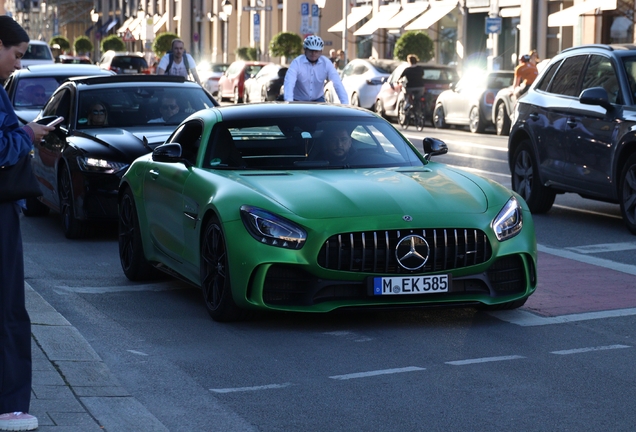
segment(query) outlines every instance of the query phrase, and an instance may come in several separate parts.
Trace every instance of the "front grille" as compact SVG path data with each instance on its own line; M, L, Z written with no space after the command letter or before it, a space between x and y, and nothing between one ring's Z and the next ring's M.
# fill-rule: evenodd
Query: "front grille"
M425 238L430 248L429 257L425 265L415 272L420 273L446 271L484 263L490 259L492 250L489 240L484 232L476 229L450 228L441 229L374 231L349 233L334 235L325 242L318 255L318 264L322 267L331 270L387 274L414 273L403 268L398 264L395 254L395 249L399 240L408 235L419 235Z

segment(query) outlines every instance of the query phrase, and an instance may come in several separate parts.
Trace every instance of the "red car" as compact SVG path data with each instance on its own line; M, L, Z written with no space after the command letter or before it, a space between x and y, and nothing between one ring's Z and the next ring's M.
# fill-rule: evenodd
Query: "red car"
M268 62L246 61L233 61L219 80L219 97L221 101L227 100L231 100L235 103L242 103L244 99L245 89L244 85L246 80L256 75Z

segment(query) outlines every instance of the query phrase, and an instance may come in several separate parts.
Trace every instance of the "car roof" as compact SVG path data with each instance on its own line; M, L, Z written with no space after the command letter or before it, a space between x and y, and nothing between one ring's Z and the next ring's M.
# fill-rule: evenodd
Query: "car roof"
M48 46L48 43L44 41L36 40L30 40L29 42L30 44L39 45L44 45Z
M371 118L377 116L372 112L365 109L347 106L322 103L300 102L268 102L264 103L258 103L238 105L229 105L221 106L201 111L197 114L206 119L209 118L214 119L215 114L209 111L220 112L224 121L243 120L268 118L291 117L296 117L300 118L305 117L362 117Z
M156 75L134 74L132 75L119 74L115 75L86 77L78 77L70 78L69 81L79 84L88 85L109 84L116 83L121 84L130 83L141 84L171 83L185 85L196 86L200 87L199 85L193 82L186 81L185 77L172 75Z
M111 71L100 69L98 65L80 64L66 64L58 63L56 64L44 64L30 65L23 69L15 71L14 74L21 76L19 77L30 76L63 76L98 75L112 75Z

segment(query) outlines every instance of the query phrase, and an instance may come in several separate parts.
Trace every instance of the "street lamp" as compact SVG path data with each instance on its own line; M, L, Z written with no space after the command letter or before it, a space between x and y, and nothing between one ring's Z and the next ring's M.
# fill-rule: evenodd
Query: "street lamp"
M221 16L224 22L224 29L223 52L223 62L228 64L228 40L229 36L228 34L229 22L229 18L232 14L233 10L233 4L228 0L223 0L221 5L223 16Z

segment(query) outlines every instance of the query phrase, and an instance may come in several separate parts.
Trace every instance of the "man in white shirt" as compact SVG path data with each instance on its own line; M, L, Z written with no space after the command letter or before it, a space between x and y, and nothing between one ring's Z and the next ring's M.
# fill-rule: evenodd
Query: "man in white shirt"
M311 35L304 39L304 53L293 60L288 69L284 82L284 101L303 101L324 102L324 84L327 79L333 82L334 87L341 104L348 104L349 100L339 75L334 66L326 56L322 56L322 52L324 44L322 40L319 36Z
M172 46L171 51L165 54L160 61L157 67L156 72L157 75L165 75L163 74L182 76L188 79L190 74L196 83L201 83L196 70L196 64L192 56L185 52L184 42L179 39L174 39L172 42Z

